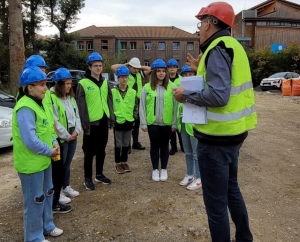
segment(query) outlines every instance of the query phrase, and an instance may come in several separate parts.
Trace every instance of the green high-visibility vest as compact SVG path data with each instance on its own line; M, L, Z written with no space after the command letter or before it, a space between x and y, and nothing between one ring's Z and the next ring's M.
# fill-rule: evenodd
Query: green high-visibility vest
M142 90L142 78L140 73L138 72L136 75L136 79L134 76L130 75L129 76L128 82L127 84L130 88L134 88L133 87L136 82L137 86L136 91L136 95L139 99L140 98Z
M182 123L182 119L181 115L183 112L183 105L182 103L178 103L178 108L177 115L178 125L177 127L179 132L181 132ZM190 136L194 136L193 125L188 123L185 123L185 129L188 135L189 134Z
M68 124L67 116L65 107L63 103L61 101L56 95L53 91L51 94L52 101L54 105L55 104L57 108L58 118L59 123L67 130L69 129ZM75 100L72 96L70 99L70 101L75 113L76 113L76 105ZM61 139L61 142L63 142L65 141Z
M174 113L173 92L172 88L175 87L175 83L169 82L167 88L167 89L164 93L164 98L163 103L164 101L163 116L163 121L165 125L172 125L173 115ZM157 95L156 90L152 90L151 87L150 83L146 83L144 87L146 92L146 115L147 125L150 125L154 123L156 119L155 110L156 101L156 97Z
M210 50L216 46L220 41L224 42L227 48L232 48L234 52L231 74L231 91L229 100L226 106L222 107L207 107L207 124L195 124L194 128L198 131L205 134L216 136L231 136L241 134L249 130L254 129L257 123L257 116L255 108L255 101L250 68L247 56L243 48L236 39L229 36L224 36L214 40L203 54L198 67L197 74L199 76L203 76L205 86L208 87L206 81L206 74L205 59Z
M109 119L110 115L110 114L107 101L108 97L108 83L106 79L104 80L102 85L100 88L92 81L86 78L84 78L79 81L79 83L83 88L85 93L86 103L87 105L89 118L90 122L96 121L100 120L103 116L104 112Z
M44 109L37 104L37 103L27 96L23 96L17 103L14 109L13 114L12 122L13 144L13 154L14 166L16 170L20 173L26 174L30 174L42 171L49 167L51 163L50 157L39 155L27 148L22 140L19 127L17 120L17 111L23 107L27 107L35 112L36 120L36 132L37 136L41 141L45 143L52 149L52 132L53 126L50 125L49 118L50 114L48 112L46 108Z
M112 90L113 102L114 113L116 117L116 122L119 124L123 124L126 120L133 123L134 119L133 114L135 105L136 93L136 91L131 88L128 88L126 93L124 99L122 97L119 90L117 88L113 88Z
M177 86L175 87L179 87L180 85L180 81L182 77L181 75L177 75L179 76L172 82Z

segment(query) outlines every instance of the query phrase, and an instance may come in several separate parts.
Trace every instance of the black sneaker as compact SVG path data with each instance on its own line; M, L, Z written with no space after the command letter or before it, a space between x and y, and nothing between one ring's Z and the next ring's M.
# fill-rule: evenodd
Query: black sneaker
M99 175L96 175L95 181L103 184L111 184L111 180L103 175L103 174Z
M72 209L70 205L68 205L62 204L58 202L57 204L52 206L52 208L53 214L58 213L67 213L71 211Z
M145 150L145 147L140 144L142 143L139 142L135 142L137 143L133 143L132 148L132 149L141 150Z
M92 179L88 178L85 178L84 184L87 190L95 190L95 186L93 182L92 183Z

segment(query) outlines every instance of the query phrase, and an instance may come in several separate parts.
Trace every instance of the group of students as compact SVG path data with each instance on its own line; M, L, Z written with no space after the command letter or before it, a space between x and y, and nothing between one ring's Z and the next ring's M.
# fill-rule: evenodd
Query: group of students
M57 69L53 78L55 85L49 91L46 85L47 79L44 72L47 67L45 62L40 56L30 57L26 62L20 77L20 85L18 101L14 109L12 123L14 146L14 165L20 177L24 201L24 241L47 241L44 235L59 236L64 232L55 226L53 219L53 212L67 212L71 210L71 206L61 204L60 200L62 196L72 197L80 195L70 185L70 164L74 155L78 133L83 132L84 174L84 184L87 190L94 190L93 175L93 157L96 156L96 182L110 184L111 180L102 174L109 129L113 129L115 142L115 169L117 173L131 172L128 162L128 154L131 148L141 150L145 149L138 140L138 127L148 133L150 141L150 155L152 163L152 181L166 181L168 177L167 168L169 157L177 151L173 145L169 151L169 139L174 144L174 136L179 133L179 141L186 155L187 172L180 184L191 190L201 187L211 236L213 242L229 242L231 237L228 210L236 227L235 237L236 241L254 241L250 229L247 209L238 184L238 159L240 149L250 130L256 128L257 118L249 61L243 48L230 34L229 28L233 26L235 16L232 6L224 2L214 2L202 8L196 17L199 21L201 55L196 59L188 54L187 61L188 65L181 68L181 76L197 75L204 78L204 90L186 90L180 86L180 77L177 73L178 64L173 58L166 63L161 59L155 60L150 67L141 66L138 59L134 58L125 64L116 64L111 67L118 77L119 85L111 90L106 79L101 75L104 62L100 54L94 51L87 59L88 68L83 79L79 81L76 93L76 102L71 89L71 76L66 68ZM207 125L182 123L182 102L190 103L207 108ZM149 81L142 87L142 75L149 75ZM131 145L131 132L134 140Z
M132 171L127 162L131 148L139 150L145 149L139 141L139 128L148 133L150 141L150 155L153 169L152 174L153 181L164 181L168 179L167 168L169 156L169 139L179 126L179 137L183 136L182 150L186 151L187 174L179 185L190 185L186 188L193 190L201 187L201 183L193 135L190 131L189 124L182 124L181 119L182 105L178 105L173 96L173 87L180 85L180 74L172 81L169 75L169 69L179 68L176 60L172 59L166 64L162 59L155 60L150 67L141 65L139 59L133 57L127 64L116 64L110 67L118 78L119 85L111 89L106 79L102 76L103 58L99 53L93 52L88 57L87 62L88 68L83 79L79 81L76 93L76 100L72 87L72 74L65 68L58 68L53 75L50 87L45 72L48 67L41 55L32 55L26 60L19 82L20 88L13 114L14 165L20 177L24 201L24 241L46 241L44 235L59 236L64 232L53 224L53 213L66 213L71 211L70 198L76 197L80 194L70 186L70 168L76 149L78 135L83 131L84 175L84 184L87 190L95 190L95 185L92 180L93 170L93 159L96 155L96 172L95 181L104 184L110 184L111 180L103 174L103 167L106 154L105 150L108 139L108 130L113 128L114 136L115 171L119 174ZM181 76L195 75L194 71L187 66L183 66ZM149 81L143 88L142 77L149 75ZM131 146L131 134L134 140ZM159 171L159 159L161 164Z

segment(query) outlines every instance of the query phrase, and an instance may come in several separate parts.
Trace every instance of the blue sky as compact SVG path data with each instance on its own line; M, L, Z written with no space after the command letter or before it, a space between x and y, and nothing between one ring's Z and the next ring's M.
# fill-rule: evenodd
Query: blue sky
M153 0L86 0L85 5L78 17L79 19L72 29L67 31L70 32L87 27L91 25L102 26L175 26L188 32L193 33L197 30L196 26L198 22L195 16L201 8L207 6L209 3L217 1L205 0ZM232 5L236 14L245 9L248 9L265 1L262 0L227 0L227 2ZM50 35L58 33L57 29L48 25L50 24L44 21L42 29L37 33L44 35ZM300 0L291 0L291 2L297 3Z

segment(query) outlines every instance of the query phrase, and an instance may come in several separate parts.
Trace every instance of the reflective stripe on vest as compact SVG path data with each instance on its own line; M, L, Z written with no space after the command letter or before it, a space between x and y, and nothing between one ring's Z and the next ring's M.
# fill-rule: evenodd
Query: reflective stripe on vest
M169 81L167 88L164 93L163 108L163 121L165 125L172 125L174 109L173 96L173 92L172 88L176 85L174 83L170 82ZM154 123L156 119L155 113L156 99L157 95L156 90L152 90L151 87L150 83L146 83L144 87L146 92L146 115L147 125L150 125Z
M226 48L232 48L234 52L234 58L232 63L231 74L232 78L231 83L231 89L229 101L225 107L207 107L207 112L208 124L195 124L194 127L197 131L210 135L216 135L227 136L236 135L255 128L257 121L257 116L255 108L255 102L253 88L251 78L251 72L247 56L242 46L234 38L227 36L224 37L221 37L214 40L203 54L198 67L197 74L199 76L203 76L205 86L208 87L206 80L206 71L205 60L209 51L217 45L221 41L225 42Z
M109 119L110 115L107 101L108 97L108 83L106 79L103 82L101 87L100 88L92 81L86 78L83 79L79 81L79 83L83 88L85 93L86 103L87 105L89 118L90 122L97 121L101 119L102 119L104 112Z
M136 91L130 88L128 88L126 93L124 99L122 97L119 90L117 88L113 88L112 91L114 112L116 117L116 122L119 124L123 124L126 120L131 122L134 121L133 113L134 111L136 96Z
M22 139L17 119L17 111L24 107L30 108L35 114L36 119L35 123L36 131L35 129L36 134L40 141L46 144L52 149L52 133L53 127L49 120L51 115L46 107L45 110L34 101L30 98L24 95L17 103L14 109L13 114L12 124L13 142L13 153L14 167L19 173L30 174L42 171L49 167L51 163L50 157L43 155L39 155L27 148Z

